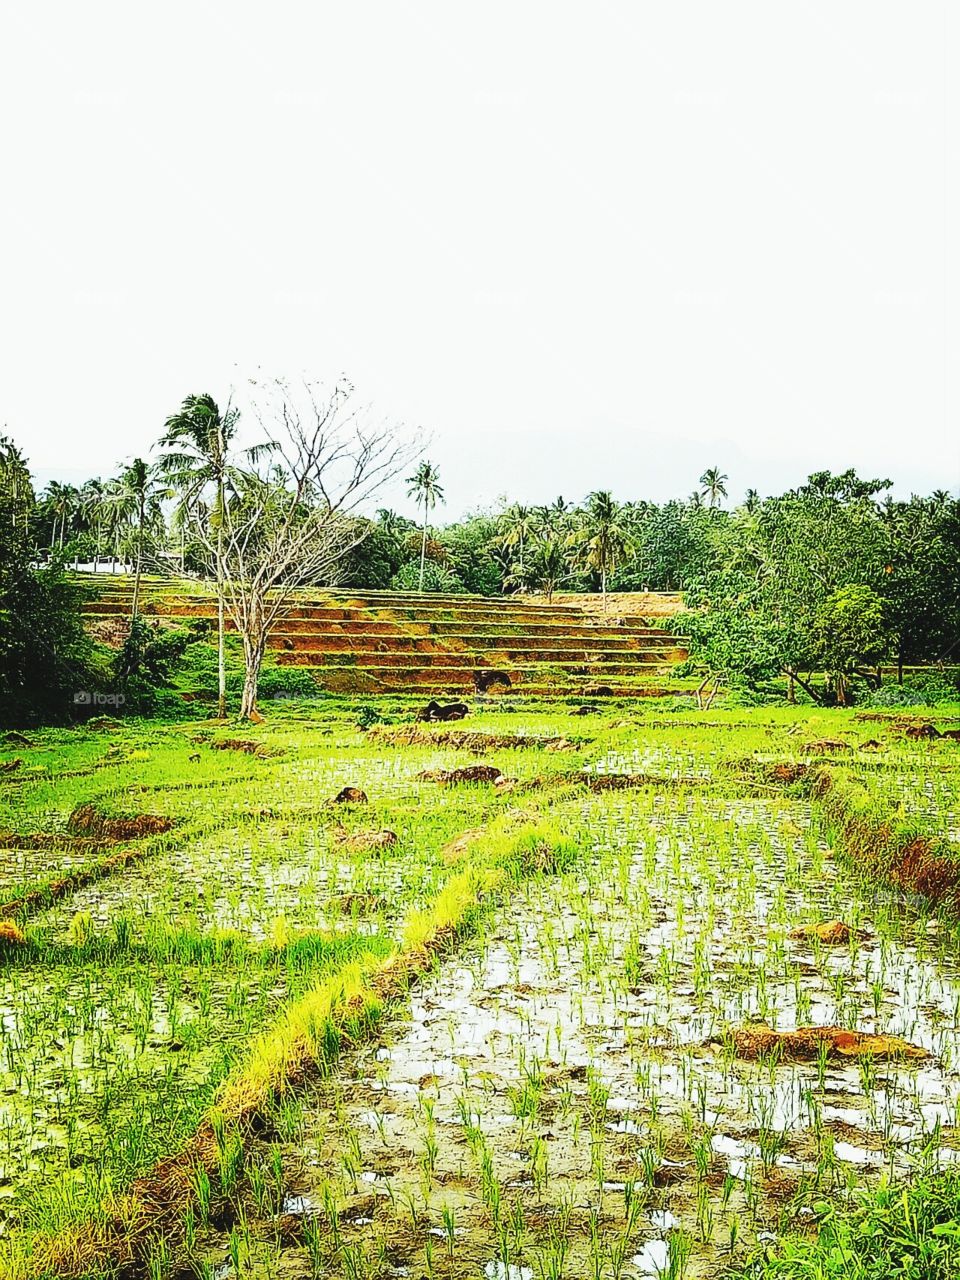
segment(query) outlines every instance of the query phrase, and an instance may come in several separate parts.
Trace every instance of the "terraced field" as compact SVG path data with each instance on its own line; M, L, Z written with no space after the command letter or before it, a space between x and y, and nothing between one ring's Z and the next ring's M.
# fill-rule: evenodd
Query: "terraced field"
M380 593L304 592L270 637L279 664L309 669L322 689L348 693L421 692L425 694L455 694L474 689L474 673L487 668L506 672L513 686L527 693L587 692L600 686L616 693L652 694L691 687L671 677L671 667L687 656L682 642L638 613L626 613L621 596L608 617L577 604L545 604L505 598ZM213 598L197 585L152 581L143 589L143 614L160 619L215 618ZM90 597L84 607L91 624L129 616L133 586L127 578L85 582ZM678 596L637 597L637 608L647 608L650 617L661 618L679 606Z
M903 859L867 867L851 840L913 856L960 784L960 744L907 736L905 722L797 709L699 714L616 700L587 715L520 695L508 701L473 700L468 720L454 727L417 725L414 700L378 699L380 724L361 729L362 700L282 705L260 727L97 721L7 745L0 806L3 910L0 914L0 1275L317 1276L631 1277L833 1273L789 1269L790 1258L812 1258L836 1221L886 1177L896 1190L925 1177L943 1186L960 1158L960 901L948 885L936 903L895 877ZM948 1276L960 1260L954 1235L931 1236L948 1269L904 1273ZM844 807L864 794L855 824Z

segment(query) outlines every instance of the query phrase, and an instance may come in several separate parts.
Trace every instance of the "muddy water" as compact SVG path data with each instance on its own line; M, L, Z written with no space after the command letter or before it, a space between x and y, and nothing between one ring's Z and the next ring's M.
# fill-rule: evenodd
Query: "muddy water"
M350 907L350 897L359 902L370 927L377 923L378 912L409 898L413 886L405 873L411 854L401 846L364 857L342 851L327 831L284 830L264 827L228 830L162 854L145 863L76 891L37 921L63 940L77 911L90 914L97 928L108 928L118 914L129 913L136 902L136 929L149 922L204 931L236 930L255 941L264 941L281 916L288 927L299 929L355 929L358 924Z
M186 1093L219 1076L231 1050L239 1049L262 1022L272 1016L287 994L282 974L260 972L233 975L175 966L108 968L91 965L84 967L14 971L0 975L0 1229L19 1212L20 1201L35 1185L71 1171L80 1183L88 1172L96 1184L98 1162L110 1158L121 1167L164 1151L164 1126L175 1120Z
M325 1085L308 1111L306 1143L291 1189L307 1207L339 1202L343 1239L322 1265L363 1253L378 1274L416 1274L426 1266L454 1275L531 1274L657 1275L685 1263L688 1275L713 1276L722 1263L809 1213L796 1193L837 1194L886 1170L903 1177L917 1163L953 1162L960 1091L960 964L954 947L934 921L905 917L901 904L882 894L867 898L833 863L800 805L620 795L591 803L580 820L592 843L581 874L528 886L478 947L446 963L413 994L409 1015L389 1023L382 1042L356 1055L336 1085ZM901 1035L930 1052L920 1065L858 1061L771 1065L737 1061L724 1043L724 1031L758 1019L780 1029L828 1023ZM837 917L870 933L865 940L832 949L788 937L794 926Z

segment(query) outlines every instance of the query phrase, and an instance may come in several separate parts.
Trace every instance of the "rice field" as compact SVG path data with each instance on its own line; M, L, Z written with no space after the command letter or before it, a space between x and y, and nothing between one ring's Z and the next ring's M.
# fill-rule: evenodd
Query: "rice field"
M0 822L0 1275L278 1276L477 1277L485 1280L734 1275L831 1275L826 1237L845 1216L926 1178L942 1189L960 1166L960 949L955 898L865 867L835 809L849 785L860 798L858 838L901 830L951 853L959 833L960 743L909 736L907 721L797 708L695 711L615 700L582 714L576 703L477 698L466 721L449 727L416 725L411 701L333 699L280 706L260 727L98 721L80 729L39 732L2 750ZM937 1249L957 1249L952 1235L938 1232Z

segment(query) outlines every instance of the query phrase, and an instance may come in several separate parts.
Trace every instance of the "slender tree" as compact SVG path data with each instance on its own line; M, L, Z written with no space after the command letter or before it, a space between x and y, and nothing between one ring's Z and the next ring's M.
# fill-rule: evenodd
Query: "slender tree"
M231 460L231 451L238 428L239 411L229 406L223 413L211 394L187 395L178 411L166 420L164 433L158 442L160 469L178 493L173 519L181 538L181 573L184 569L186 528L190 511L204 510L216 552L214 567L217 599L218 715L222 719L226 713L224 554L224 519L228 492L238 472ZM209 490L211 499L201 507L201 500Z
M115 485L110 488L108 500L114 507L120 525L131 529L134 550L135 574L131 616L134 620L138 617L140 591L146 534L148 529L157 530L163 527L162 500L170 495L170 491L159 476L156 467L140 458L136 458L124 470Z
M406 478L408 496L415 499L417 506L423 508L423 521L419 573L419 591L423 590L430 511L440 502L445 501L444 492L439 480L439 471L435 464L425 460L420 462L414 474Z

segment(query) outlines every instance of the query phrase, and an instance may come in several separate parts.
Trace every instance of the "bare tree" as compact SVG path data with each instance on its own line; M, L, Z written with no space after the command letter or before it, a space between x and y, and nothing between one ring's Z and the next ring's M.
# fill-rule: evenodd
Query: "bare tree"
M214 538L203 521L196 521L195 532L211 563L220 555L226 607L243 642L245 673L240 719L256 719L260 670L270 633L295 601L297 588L307 585L335 586L345 557L365 538L371 525L357 517L358 509L409 463L417 448L394 424L374 421L366 408L352 407L353 386L342 380L330 392L309 379L296 384L280 379L259 386L251 401L251 412L262 428L267 449L249 454L254 464L234 476L232 497L224 504L222 524Z

